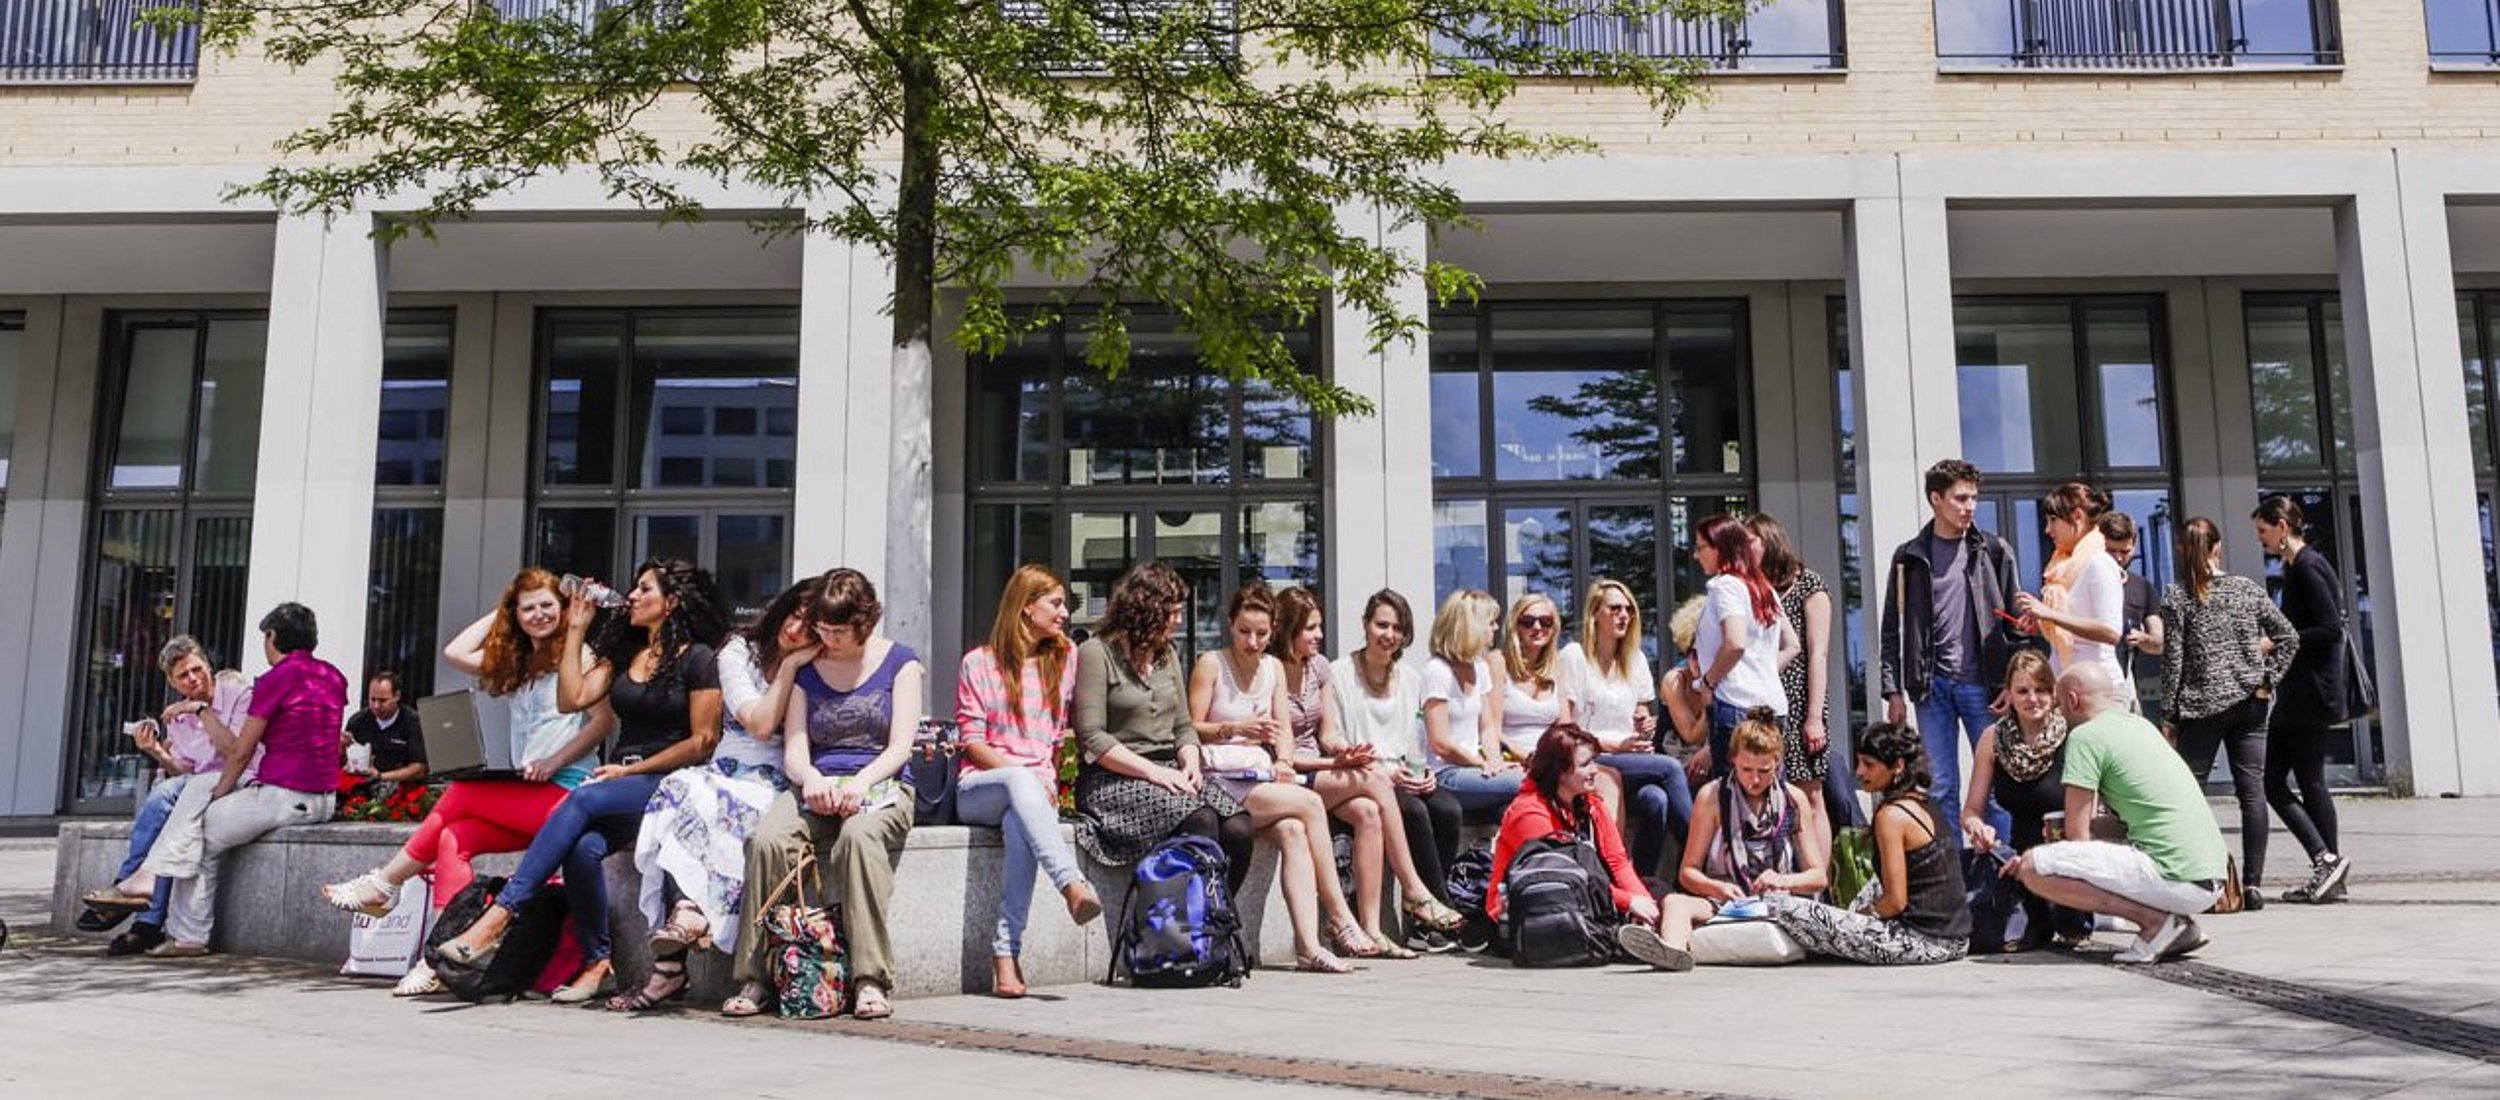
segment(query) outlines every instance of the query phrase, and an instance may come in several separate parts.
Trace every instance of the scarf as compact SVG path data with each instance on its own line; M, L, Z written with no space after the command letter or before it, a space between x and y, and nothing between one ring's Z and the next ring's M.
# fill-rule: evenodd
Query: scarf
M1997 723L1997 766L2000 772L2016 783L2027 784L2039 781L2059 759L2068 730L2065 719L2053 710L2046 717L2036 738L2025 734L2017 717L2009 714Z
M2092 526L2068 549L2053 557L2044 570L2041 602L2052 610L2062 614L2068 609L2073 589L2095 562L2108 560L2105 541L2096 526ZM2041 633L2049 642L2056 656L2056 667L2063 669L2069 665L2074 641L2070 630L2044 620L2040 624Z
M1761 806L1753 807L1732 775L1721 778L1721 834L1713 839L1711 862L1728 873L1728 877L1743 887L1765 872L1792 870L1796 864L1789 801L1784 783L1774 781Z

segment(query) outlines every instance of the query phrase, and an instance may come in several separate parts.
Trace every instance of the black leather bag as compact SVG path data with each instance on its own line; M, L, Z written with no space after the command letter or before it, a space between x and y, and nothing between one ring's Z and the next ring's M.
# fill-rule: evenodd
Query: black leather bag
M2357 720L2374 714L2378 708L2378 698L2374 683L2360 654L2358 645L2348 624L2341 632L2338 659L2342 665L2343 697L2340 701L2340 721Z
M957 807L958 758L960 751L957 726L951 722L924 719L919 725L905 773L912 787L915 804L915 826L960 824Z

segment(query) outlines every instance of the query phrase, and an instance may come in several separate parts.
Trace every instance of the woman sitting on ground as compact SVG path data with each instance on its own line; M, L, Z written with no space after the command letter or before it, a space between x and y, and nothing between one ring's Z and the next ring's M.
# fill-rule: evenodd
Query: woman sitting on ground
M1613 909L1627 921L1623 928L1656 929L1661 910L1627 857L1619 830L1597 797L1599 743L1594 736L1568 723L1557 723L1542 734L1531 752L1520 791L1504 812L1496 842L1485 904L1488 917L1499 923L1504 906L1504 884L1511 864L1526 843L1549 837L1571 837L1593 844L1606 869Z
M1200 656L1190 680L1190 710L1205 770L1251 813L1255 828L1267 831L1280 852L1279 881L1294 934L1299 968L1338 974L1353 969L1329 950L1332 946L1358 958L1378 957L1385 950L1360 925L1348 905L1337 873L1323 799L1298 783L1290 762L1294 749L1281 662L1266 653L1274 625L1275 602L1266 585L1255 583L1234 593L1226 604L1230 646ZM1320 934L1322 909L1327 917L1325 941Z
M457 964L475 965L494 950L516 915L561 868L569 918L585 960L581 974L550 997L558 1003L583 1003L610 993L614 988L604 858L613 851L631 851L637 842L645 808L667 774L708 759L721 736L723 705L715 647L727 632L711 576L681 559L654 559L640 566L621 622L611 616L587 668L583 657L597 608L592 600L575 598L566 610L566 630L557 671L559 706L576 713L607 702L616 713L618 729L614 761L601 765L557 807L528 846L513 876L475 924L441 947L442 956Z
M1778 714L1757 707L1729 734L1732 760L1722 776L1708 783L1696 794L1694 816L1678 875L1684 893L1664 898L1657 944L1626 939L1625 950L1661 969L1680 971L1691 968L1690 930L1714 917L1722 905L1742 899L1819 892L1825 889L1829 854L1806 792L1784 778L1784 735Z
M1339 703L1324 645L1324 619L1316 597L1304 587L1289 587L1276 596L1281 628L1270 641L1270 653L1282 663L1288 722L1293 739L1292 773L1321 798L1331 814L1351 828L1356 914L1365 934L1390 958L1411 958L1416 953L1389 937L1381 924L1384 862L1397 879L1411 920L1420 926L1445 932L1456 930L1460 915L1437 901L1417 869L1391 777L1396 764L1379 759L1372 744L1349 745L1339 733Z
M1855 772L1863 789L1880 797L1873 821L1878 876L1852 908L1845 909L1789 894L1772 898L1772 919L1811 953L1874 965L1929 964L1963 957L1971 928L1958 850L1927 798L1932 781L1919 733L1905 726L1878 722L1857 739Z
M708 945L734 957L742 937L743 884L748 841L778 795L788 789L781 738L782 720L801 672L820 652L804 612L823 589L822 577L810 577L778 594L752 623L731 635L718 652L724 730L708 764L680 769L665 778L647 807L633 855L640 882L639 906L650 928L653 965L643 990L609 999L610 1010L641 1011L673 999L686 984L686 960L692 949ZM760 995L760 985L743 993Z
M1019 998L1028 991L1018 961L1038 867L1062 896L1072 920L1082 926L1101 914L1101 904L1058 825L1056 753L1066 736L1077 667L1065 629L1068 615L1065 583L1047 567L1027 563L1011 576L1001 596L987 644L964 655L960 669L956 718L962 755L957 792L959 818L966 824L999 827L1004 851L1000 913L992 943L994 995L1003 998Z
M2067 723L2054 704L2054 677L2047 657L2035 649L2015 652L2007 668L2006 697L2009 712L1984 733L1974 749L1971 779L1965 791L1962 826L1973 851L1989 852L2006 843L2016 855L2042 843L2045 815L2064 812L2063 762ZM2046 945L2055 925L2052 905L2027 894L2025 937L2005 946L2011 952ZM2012 835L2001 838L1986 820L1990 797L2011 816Z
M1422 680L1416 670L1400 660L1415 634L1411 605L1396 591L1384 588L1367 598L1362 620L1363 646L1337 660L1332 672L1339 735L1350 748L1367 750L1375 763L1388 769L1411 860L1427 892L1410 896L1408 913L1418 920L1409 930L1407 946L1417 951L1442 952L1456 948L1457 941L1447 930L1457 913L1448 907L1447 876L1460 848L1462 810L1454 794L1440 787L1425 763L1421 719ZM1436 908L1426 913L1416 912L1427 896Z
M721 1007L725 1016L751 1016L762 1012L767 947L761 925L777 889L812 852L831 886L850 965L850 1013L861 1020L891 1016L890 994L895 985L888 920L894 865L914 823L916 803L904 771L924 709L925 671L913 649L874 633L883 612L875 589L863 573L843 567L827 573L806 614L820 647L811 662L797 673L796 693L785 713L782 741L790 790L780 795L748 844L744 944L735 957L733 976L745 985Z
M346 882L322 887L323 900L336 909L376 916L389 912L403 883L430 868L433 872L432 905L438 912L474 880L472 861L478 855L525 850L567 794L591 776L590 754L614 729L614 715L605 704L570 713L557 706L558 665L565 639L565 602L554 574L533 566L512 578L495 610L466 627L442 650L445 662L475 678L480 692L499 699L510 713L511 757L522 773L515 779L455 779L407 841L384 865ZM395 995L412 997L442 989L430 964L421 960L394 989Z

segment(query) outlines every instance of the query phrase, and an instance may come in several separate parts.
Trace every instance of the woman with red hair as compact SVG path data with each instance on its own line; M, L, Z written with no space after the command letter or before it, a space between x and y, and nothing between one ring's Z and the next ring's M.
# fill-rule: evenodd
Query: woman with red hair
M1768 708L1774 716L1786 716L1787 700L1779 670L1800 653L1801 643L1780 610L1777 592L1763 570L1761 544L1742 522L1724 512L1703 518L1694 530L1693 555L1707 578L1704 609L1695 648L1705 667L1692 686L1710 699L1707 759L1712 776L1725 774L1731 733L1754 708Z
M1485 897L1486 915L1498 923L1503 907L1503 885L1512 861L1527 842L1554 836L1575 836L1593 843L1607 871L1613 908L1620 916L1640 926L1656 928L1661 910L1627 857L1619 831L1594 792L1600 772L1598 739L1575 725L1558 721L1541 735L1529 758L1522 787L1504 813L1495 845L1493 869Z

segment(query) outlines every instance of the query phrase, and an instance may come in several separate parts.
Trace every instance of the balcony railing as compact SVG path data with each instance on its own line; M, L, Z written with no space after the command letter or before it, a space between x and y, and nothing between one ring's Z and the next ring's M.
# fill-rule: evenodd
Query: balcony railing
M2122 69L2147 70L2334 66L2343 63L2333 1L2282 2L2239 0L1936 0L1939 61L1947 68Z
M1525 42L1571 50L1699 61L1717 70L1839 70L1847 65L1841 0L1776 0L1735 21L1677 19L1663 12L1643 18L1624 18L1598 10L1593 0L1581 0L1590 11L1565 22L1544 27L1524 36ZM1440 51L1447 57L1482 60L1481 53L1458 41L1448 41Z
M0 83L189 83L198 75L199 30L191 25L167 32L140 20L144 12L182 5L182 0L0 0Z
M2484 68L2500 67L2500 0L2425 0L2430 57L2435 66L2449 68L2467 67Z
M1237 64L1240 54L1233 0L1214 0L1206 5L1205 20L1176 51L1171 63L1177 67ZM1181 5L1165 0L1103 0L1092 6L1097 31L1108 48L1121 49L1151 31L1157 23ZM1042 47L1048 52L1036 59L1047 74L1064 77L1100 76L1110 71L1106 58L1081 56L1066 44L1053 42ZM1049 29L1051 14L1041 0L998 0L1002 14L1009 20L1041 30Z

